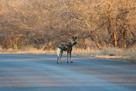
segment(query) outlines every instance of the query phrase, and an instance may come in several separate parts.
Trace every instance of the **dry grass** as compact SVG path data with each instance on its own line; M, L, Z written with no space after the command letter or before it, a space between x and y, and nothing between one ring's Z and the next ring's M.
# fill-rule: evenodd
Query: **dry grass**
M127 49L113 48L105 48L101 50L96 49L92 49L88 48L86 50L84 49L79 49L73 48L72 55L77 56L85 56L96 57L103 58L118 59L128 61L136 63L136 48ZM56 55L56 50L42 50L44 49L39 50L35 48L32 47L28 49L29 48L25 48L25 50L12 50L14 49L3 50L0 46L0 54L45 54L52 55ZM66 55L66 52L64 52L63 55Z
M22 49L19 50L15 50L11 48L7 50L5 50L0 47L0 54L48 54L55 55L56 53L56 51L54 50L45 50L41 49L39 50L33 47L29 47Z
M114 48L108 47L110 48L104 48L101 50L87 48L86 50L82 49L74 49L73 52L74 55L87 56L95 57L106 58L115 59L119 59L124 61L128 61L136 63L136 48L135 47L130 49L124 49L118 48Z

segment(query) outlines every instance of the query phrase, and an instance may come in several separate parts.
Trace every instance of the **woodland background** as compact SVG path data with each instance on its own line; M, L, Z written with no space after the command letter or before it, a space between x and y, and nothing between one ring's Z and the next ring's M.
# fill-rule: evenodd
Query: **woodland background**
M134 48L136 45L136 0L0 0L0 45L3 49L7 49L11 48L16 49L22 49L22 50L26 47L31 46L37 49L45 49L43 50L56 49L58 44L66 42L71 39L72 36L78 36L76 48L81 48L85 49L89 47L91 49L101 49L109 47L120 48Z

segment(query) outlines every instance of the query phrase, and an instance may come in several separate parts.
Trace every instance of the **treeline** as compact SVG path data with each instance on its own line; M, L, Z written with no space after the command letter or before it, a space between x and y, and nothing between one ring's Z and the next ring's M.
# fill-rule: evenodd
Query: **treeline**
M78 38L78 44L75 46L79 48L84 48L94 46L100 49L104 48L105 47L111 47L128 48L132 47L136 45L136 1L134 0L0 0L0 45L4 48L8 49L9 48L14 48L15 45L19 48L23 48L27 46L31 45L37 48L38 49L54 49L58 46L57 45L63 42L65 42L73 36L77 36ZM90 40L87 43L86 40Z

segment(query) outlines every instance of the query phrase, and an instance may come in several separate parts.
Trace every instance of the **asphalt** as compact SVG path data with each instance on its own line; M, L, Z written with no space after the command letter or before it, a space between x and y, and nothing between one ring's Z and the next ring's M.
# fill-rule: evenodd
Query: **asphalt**
M76 56L72 57L72 59L74 63L66 63L66 56L62 56L62 64L57 64L57 56L55 55L41 55L21 54L1 54L0 57L0 91L136 91L136 64L129 63L120 61L105 59L96 58L90 57L82 57Z

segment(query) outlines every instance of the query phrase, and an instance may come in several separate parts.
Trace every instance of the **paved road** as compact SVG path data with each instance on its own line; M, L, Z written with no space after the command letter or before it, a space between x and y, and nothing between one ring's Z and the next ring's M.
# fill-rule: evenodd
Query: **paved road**
M66 56L63 56L62 60L64 64L57 64L56 61L56 56L48 55L31 55L13 54L11 54L6 55L0 55L0 91L136 91L136 64L134 64L122 62L117 61L100 59L96 58L82 57L74 57L72 58L74 62L75 63L71 63L67 64L66 61Z

